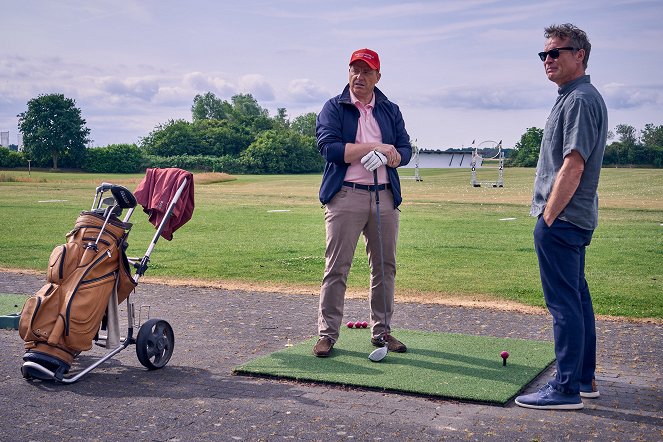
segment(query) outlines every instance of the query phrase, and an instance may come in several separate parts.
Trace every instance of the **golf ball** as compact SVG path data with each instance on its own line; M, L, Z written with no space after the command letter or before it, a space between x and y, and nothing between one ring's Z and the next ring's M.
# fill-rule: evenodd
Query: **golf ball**
M361 325L363 329L364 328L367 328L368 326L368 322L364 321L363 321Z
M349 328L353 328L355 324L355 323L351 321L347 323L347 327Z

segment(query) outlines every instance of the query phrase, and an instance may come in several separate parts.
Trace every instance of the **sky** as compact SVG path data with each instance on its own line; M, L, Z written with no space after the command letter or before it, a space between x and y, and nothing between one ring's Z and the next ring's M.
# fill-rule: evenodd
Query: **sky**
M211 92L224 101L239 93L249 93L274 117L278 108L285 108L290 119L309 112L319 112L326 100L340 93L348 80L348 61L353 50L367 47L379 52L382 66L378 88L401 108L409 135L421 149L460 148L485 141L503 140L504 147L512 147L529 127L543 128L557 93L557 86L546 78L538 53L543 50L545 26L570 22L586 31L592 44L587 72L607 103L611 130L618 124L628 124L640 131L648 123L663 125L663 0L565 0L549 1L515 0L381 1L247 0L237 1L197 0L184 1L162 0L129 1L107 0L35 0L3 2L0 26L0 131L10 131L10 144L17 144L18 114L27 110L27 101L40 95L56 93L74 99L86 122L94 146L122 143L137 143L171 118L191 121L191 106L196 95Z

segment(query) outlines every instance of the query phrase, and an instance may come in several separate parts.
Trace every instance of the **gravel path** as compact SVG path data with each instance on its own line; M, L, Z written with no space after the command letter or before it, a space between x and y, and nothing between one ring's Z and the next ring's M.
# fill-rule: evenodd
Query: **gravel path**
M663 440L663 324L597 320L599 344L598 370L601 398L585 400L585 409L573 412L527 410L510 403L505 407L468 403L340 387L236 376L230 374L234 366L282 348L289 338L296 343L314 335L318 301L316 296L281 293L263 293L141 283L134 298L136 305L151 305L151 316L167 320L175 330L175 352L165 369L148 371L139 363L132 345L72 385L25 381L20 373L23 344L16 331L0 330L0 440L5 441L144 441L259 440L338 441L516 440L533 441L580 440L650 441ZM550 316L485 309L400 302L394 318L394 327L484 335L552 340ZM0 272L0 293L33 293L43 284L43 277L28 274ZM366 300L348 299L346 305L346 318L368 317ZM97 347L80 355L72 369L88 365L105 353ZM526 390L534 391L551 376L552 367Z

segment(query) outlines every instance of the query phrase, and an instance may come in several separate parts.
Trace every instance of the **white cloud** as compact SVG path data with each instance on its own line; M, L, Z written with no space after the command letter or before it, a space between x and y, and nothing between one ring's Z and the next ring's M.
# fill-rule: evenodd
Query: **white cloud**
M378 87L402 107L408 126L422 147L459 145L475 138L510 137L512 145L528 126L542 126L555 98L556 87L545 78L536 54L543 47L543 26L564 21L576 23L588 31L593 46L589 73L608 103L611 121L641 127L643 122L662 124L663 86L659 77L663 68L662 23L663 7L651 0L596 0L560 0L554 3L507 0L391 1L369 6L343 0L331 3L290 0L279 3L251 0L240 3L207 1L195 6L179 2L100 2L32 0L28 2L8 2L4 10L4 35L11 36L11 44L0 44L0 131L15 131L18 114L26 110L28 101L40 94L61 93L77 102L97 144L128 142L147 135L158 123L180 118L189 119L194 96L209 91L225 101L238 93L249 93L273 115L276 108L285 107L291 117L309 111L318 112L328 98L339 93L347 79L344 65L353 49L366 46L376 49L383 58L383 76Z
M145 101L151 101L159 91L159 82L153 78L129 78L123 79L112 77L98 78L98 83L101 90L113 96L136 98Z
M219 98L229 97L235 94L237 90L236 86L222 77L217 77L204 74L200 72L192 72L184 75L183 82L186 86L188 86L197 93L201 93L212 92Z
M535 109L550 105L554 99L555 90L541 90L539 86L511 85L504 85L497 87L493 85L462 84L455 86L451 86L433 90L427 94L404 99L417 104L428 107L433 107L484 110Z
M263 75L255 74L248 74L241 77L239 83L239 91L245 93L250 93L258 102L265 101L269 102L274 101L275 97L274 89Z
M374 20L397 19L402 19L406 17L413 17L437 15L441 15L472 10L499 2L499 0L477 0L473 1L461 0L440 2L400 2L396 4L385 4L366 6L353 6L345 8L339 8L335 3L328 3L325 7L329 9L316 17L303 10L289 11L274 7L261 12L266 15L273 17L284 17L306 19L321 18L332 23L341 23L363 21L366 17L370 17Z
M299 104L307 104L314 103L319 104L327 100L332 95L322 86L309 79L295 79L290 82L288 86L288 95L290 100L298 103Z
M602 87L604 100L609 108L621 109L636 108L646 106L658 106L663 105L663 85L652 85L644 86L628 85L617 83L609 83Z
M156 105L161 105L171 107L176 107L191 106L193 103L193 98L195 97L195 93L191 89L177 85L175 86L166 86L160 87L158 92L152 101Z

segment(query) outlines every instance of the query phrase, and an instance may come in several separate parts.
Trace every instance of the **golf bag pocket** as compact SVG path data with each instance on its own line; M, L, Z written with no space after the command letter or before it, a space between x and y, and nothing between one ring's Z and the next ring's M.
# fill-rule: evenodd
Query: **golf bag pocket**
M118 304L122 303L136 287L138 283L134 280L131 274L131 266L124 252L122 252L118 272L118 284L117 288L118 300Z
M25 301L19 320L19 335L25 341L47 341L48 338L53 328L58 315L60 305L58 296L54 293L59 286L52 284L46 284L36 293Z
M67 301L64 337L64 343L69 349L77 351L89 350L92 346L92 341L98 330L116 281L116 273L112 272L97 278L81 282L76 290L72 292Z
M52 283L61 284L80 264L83 250L79 244L75 242L71 242L55 247L51 254L47 271L47 280Z

